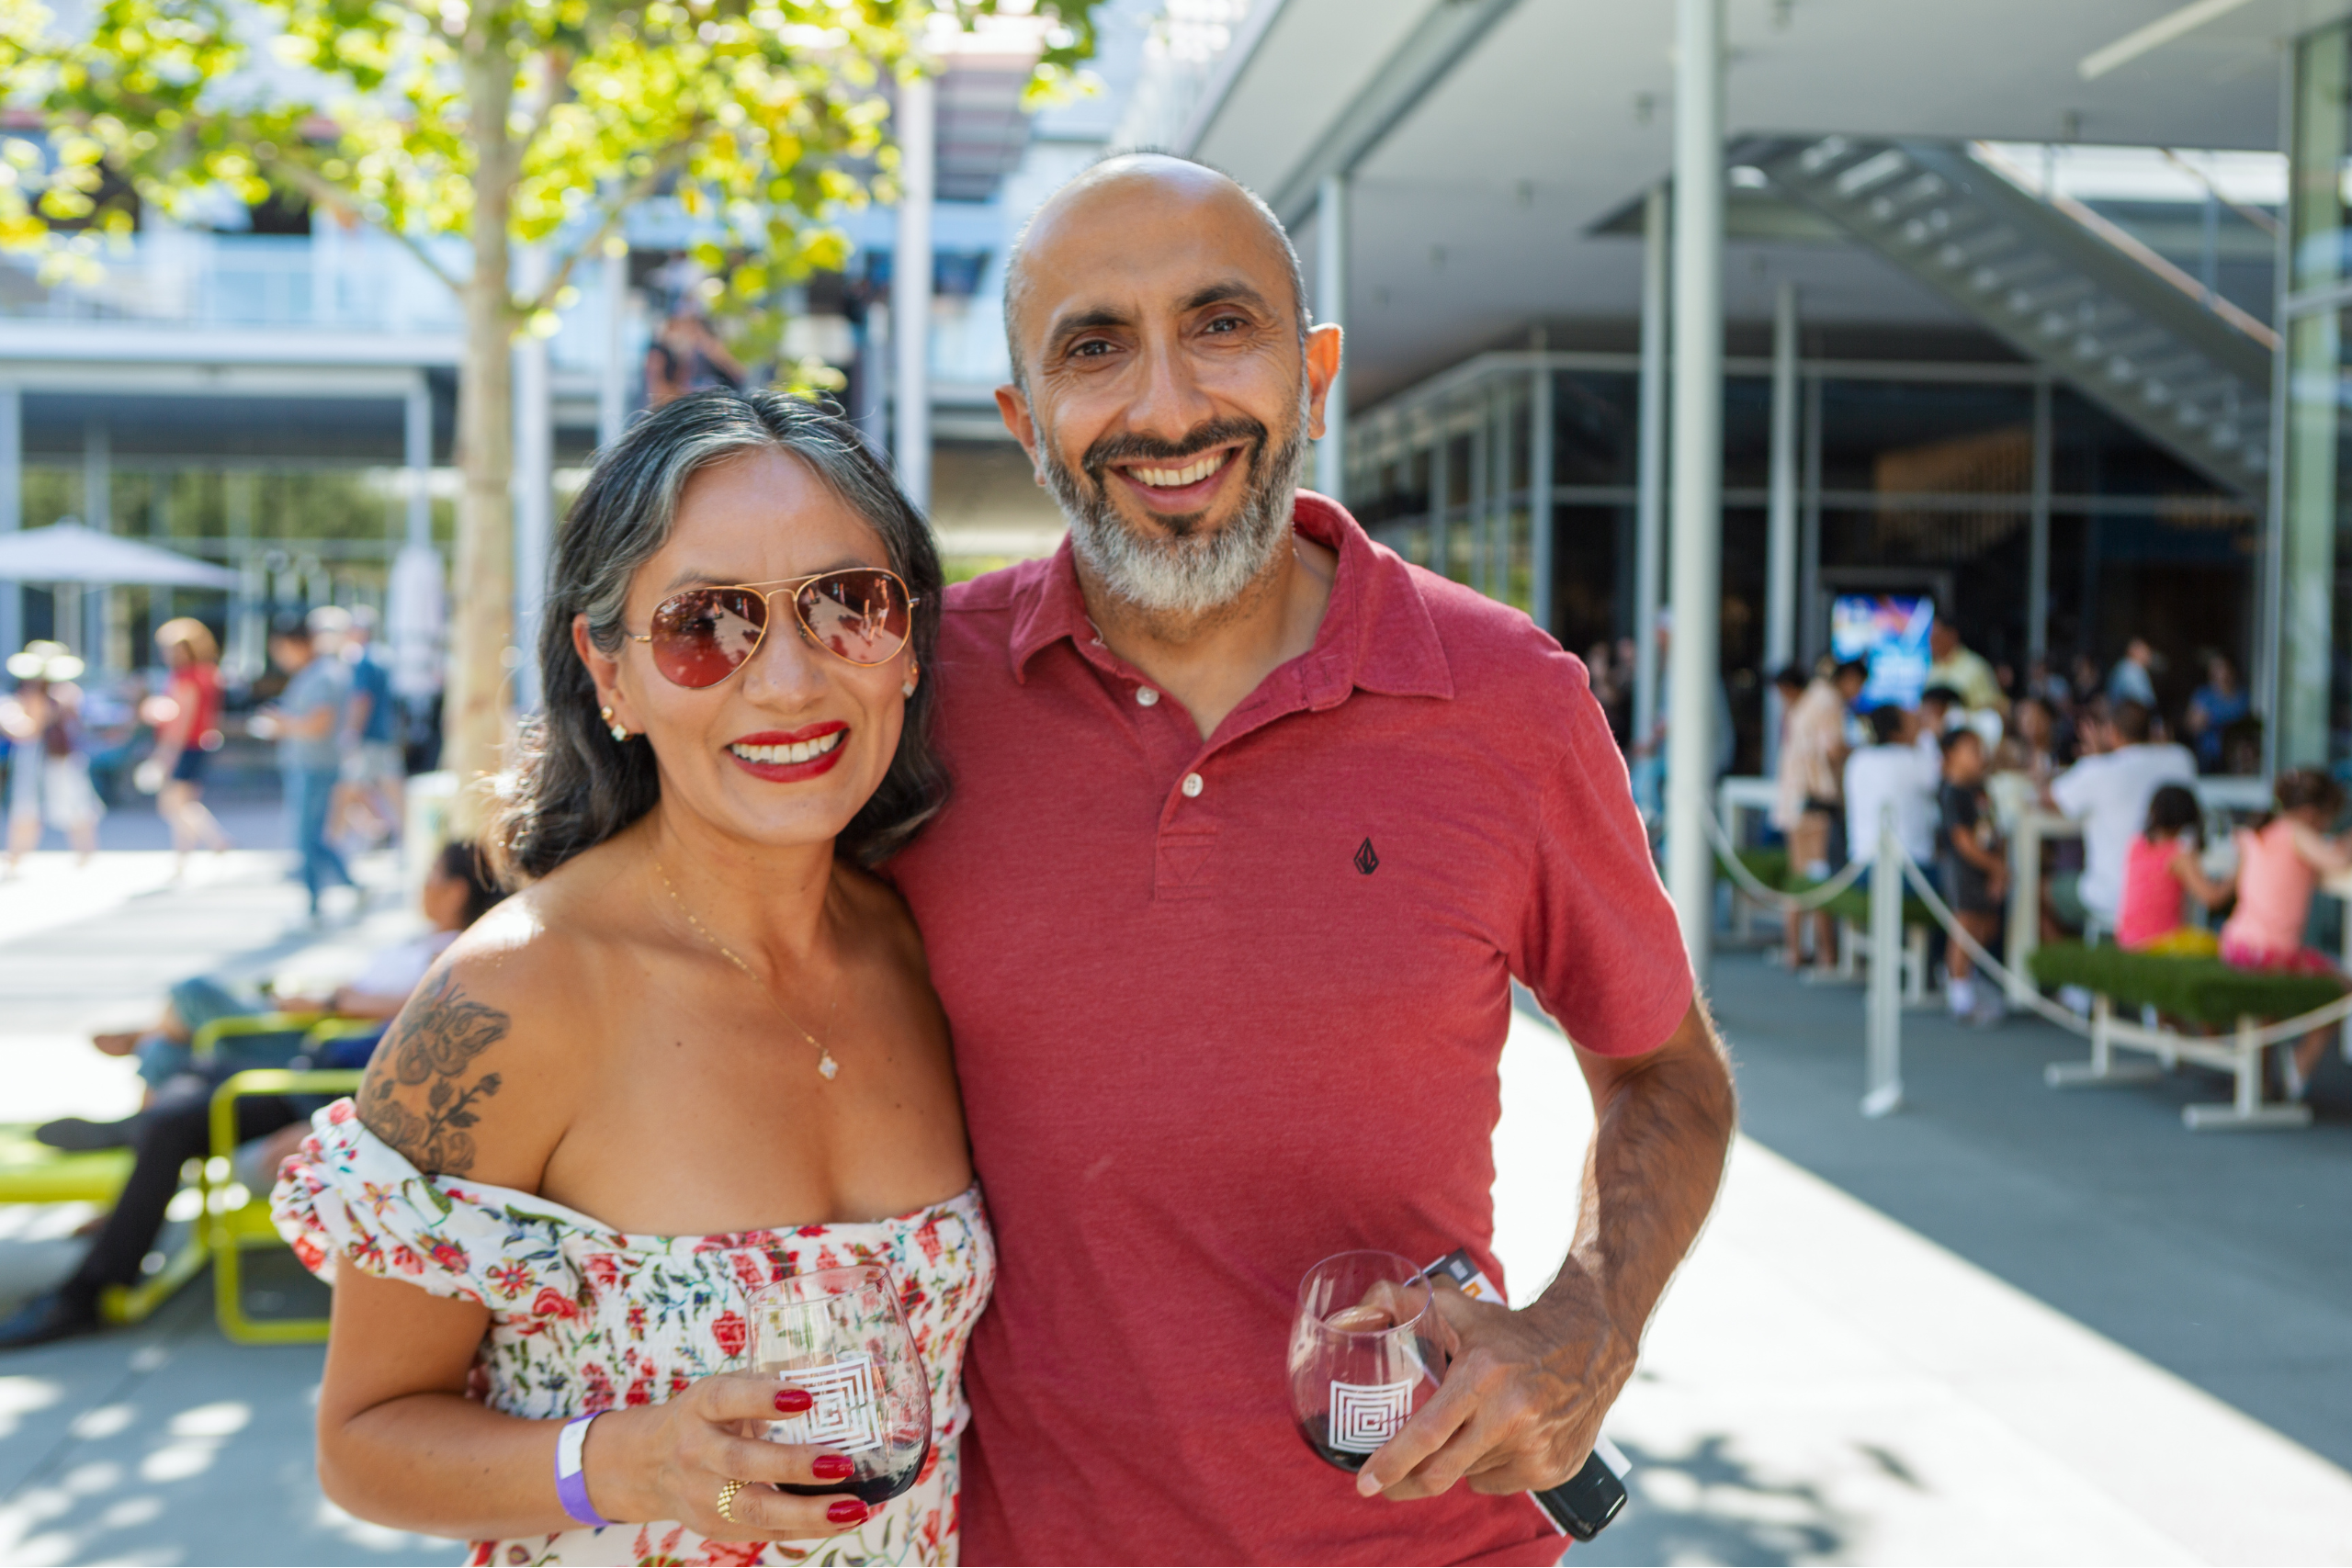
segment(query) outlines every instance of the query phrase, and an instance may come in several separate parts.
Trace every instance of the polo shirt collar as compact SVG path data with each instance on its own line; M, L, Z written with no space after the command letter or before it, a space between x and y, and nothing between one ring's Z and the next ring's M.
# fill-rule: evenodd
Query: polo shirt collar
M1334 549L1339 558L1331 597L1311 650L1292 665L1306 705L1317 710L1336 705L1356 688L1385 695L1452 698L1455 692L1446 654L1413 571L1394 552L1374 543L1343 506L1318 494L1301 490L1295 501L1294 525L1299 534ZM1070 541L1066 537L1051 558L1022 572L1012 590L1011 654L1014 676L1025 682L1028 664L1041 649L1066 637L1081 649L1097 638L1077 577Z

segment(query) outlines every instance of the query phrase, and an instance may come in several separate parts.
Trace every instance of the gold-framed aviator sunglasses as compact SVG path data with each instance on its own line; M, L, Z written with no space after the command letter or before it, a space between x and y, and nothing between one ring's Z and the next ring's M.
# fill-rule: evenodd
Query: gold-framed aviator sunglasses
M863 668L887 663L908 644L915 599L902 579L886 569L857 567L772 582L695 588L670 596L654 608L649 633L632 635L632 640L649 644L656 669L673 684L691 689L704 689L724 682L742 667L760 648L772 619L770 603L777 594L789 594L794 616L808 639L846 662Z

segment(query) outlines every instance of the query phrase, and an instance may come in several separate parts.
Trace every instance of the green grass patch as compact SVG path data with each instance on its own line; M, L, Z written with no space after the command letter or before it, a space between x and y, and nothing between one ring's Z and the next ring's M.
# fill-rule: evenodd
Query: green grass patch
M2119 1010L2132 1012L2151 1005L2165 1015L2204 1024L2230 1027L2243 1015L2271 1021L2296 1016L2333 1002L2344 992L2341 984L2323 976L2267 975L2235 969L2217 958L2165 956L2131 953L2110 943L2093 947L2069 942L2041 946L2027 964L2036 983L2047 988L2072 984L2109 998Z

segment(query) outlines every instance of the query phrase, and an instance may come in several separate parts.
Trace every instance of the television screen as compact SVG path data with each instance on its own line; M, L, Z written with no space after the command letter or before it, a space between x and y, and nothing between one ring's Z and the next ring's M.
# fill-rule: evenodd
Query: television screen
M1929 597L1894 594L1841 594L1832 604L1831 649L1839 660L1863 660L1870 669L1866 684L1854 706L1864 711L1889 705L1908 708L1917 705L1933 656L1928 644L1935 606Z

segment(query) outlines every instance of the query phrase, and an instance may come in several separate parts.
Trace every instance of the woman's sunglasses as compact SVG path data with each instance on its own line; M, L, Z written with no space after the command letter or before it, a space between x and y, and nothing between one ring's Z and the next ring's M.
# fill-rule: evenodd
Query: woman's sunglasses
M854 568L775 582L691 589L663 600L653 612L650 632L632 638L649 644L656 669L673 683L695 690L717 685L740 670L761 646L771 621L770 602L776 594L788 594L799 627L811 641L852 665L867 668L888 662L906 646L916 600L898 575L878 568Z

